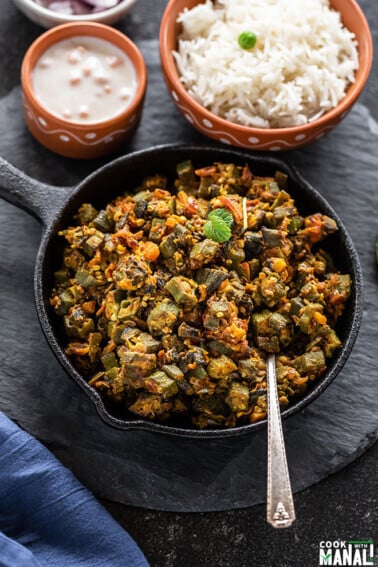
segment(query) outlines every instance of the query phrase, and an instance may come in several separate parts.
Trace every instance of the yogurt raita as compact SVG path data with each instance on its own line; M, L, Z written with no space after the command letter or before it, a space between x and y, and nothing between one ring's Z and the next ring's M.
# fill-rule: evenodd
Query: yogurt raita
M120 49L110 42L92 36L78 36L60 41L48 48L38 60L32 74L32 85L35 96L44 107L53 114L68 121L85 124L101 122L111 118L124 111L130 104L135 96L137 88L137 78L135 69L129 57Z

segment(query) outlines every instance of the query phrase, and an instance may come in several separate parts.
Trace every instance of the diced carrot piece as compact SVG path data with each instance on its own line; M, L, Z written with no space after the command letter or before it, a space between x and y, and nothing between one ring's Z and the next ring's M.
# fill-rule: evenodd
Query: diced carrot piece
M272 263L273 271L277 273L281 273L286 267L286 263L284 259L280 258L275 258Z
M150 262L153 262L157 260L160 254L160 250L158 245L153 242L149 241L146 241L141 245L142 253L145 259Z
M249 262L242 262L240 265L241 268L243 269L245 278L246 278L249 282L251 278L250 265L247 263Z
M165 223L168 228L174 228L176 226L177 222L177 220L171 217L169 217L166 221L166 223Z
M262 411L258 412L254 410L250 417L250 421L253 423L263 419L266 417L266 412Z
M82 307L85 313L92 314L95 312L96 307L96 303L93 299L92 301L83 302Z
M323 314L317 311L313 314L313 317L319 324L324 325L327 323L327 317Z

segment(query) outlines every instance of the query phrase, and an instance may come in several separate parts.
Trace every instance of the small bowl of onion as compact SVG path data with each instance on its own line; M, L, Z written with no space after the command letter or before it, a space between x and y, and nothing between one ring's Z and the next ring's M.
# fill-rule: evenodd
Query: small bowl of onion
M373 54L372 39L368 23L356 0L310 0L282 0L263 4L254 0L170 0L163 15L160 31L160 53L163 72L169 93L180 112L201 133L225 144L263 151L291 150L319 139L330 131L345 118L365 86L371 67Z
M85 21L96 22L107 24L112 24L120 20L130 10L137 0L14 0L15 5L32 21L46 28L50 28L64 23Z
M21 80L25 122L30 132L39 142L52 151L64 156L79 159L96 158L119 150L135 131L141 119L147 83L147 71L143 57L136 45L121 32L109 26L93 22L64 23L47 31L36 39L25 55L21 70Z

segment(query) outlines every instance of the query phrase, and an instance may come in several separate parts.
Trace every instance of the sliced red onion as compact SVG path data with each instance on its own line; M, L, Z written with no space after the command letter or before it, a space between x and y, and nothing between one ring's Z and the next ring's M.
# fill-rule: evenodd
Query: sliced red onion
M92 7L87 4L87 3L80 0L71 0L71 4L73 9L73 13L76 15L80 15L92 13Z
M119 4L121 0L35 0L36 3L48 9L58 13L70 15L79 15L102 12Z
M86 2L96 8L99 8L108 9L115 6L119 3L119 0L86 0Z
M35 0L35 2L45 8L49 8L48 7L51 2L48 0Z
M56 0L56 1L51 2L48 7L49 9L58 13L70 15L73 15L74 13L71 3L71 1L69 0L60 1Z

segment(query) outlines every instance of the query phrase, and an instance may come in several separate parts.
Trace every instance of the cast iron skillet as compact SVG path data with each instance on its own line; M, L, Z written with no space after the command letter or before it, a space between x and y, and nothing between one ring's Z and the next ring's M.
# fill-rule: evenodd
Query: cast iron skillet
M44 230L36 261L34 282L36 307L41 327L55 355L66 371L84 391L95 406L101 419L108 424L119 429L141 428L172 435L206 438L225 437L251 432L266 425L266 420L252 424L226 429L197 430L187 427L153 423L129 414L125 417L111 413L97 393L76 370L63 352L64 336L59 323L49 306L48 298L52 285L53 272L60 267L64 240L56 235L59 229L67 226L82 202L89 202L100 208L116 196L137 187L144 177L156 173L166 174L172 180L175 175L175 164L186 159L191 159L197 168L217 161L231 162L243 165L247 162L254 173L261 176L272 175L278 169L286 173L290 179L289 191L295 198L300 212L304 215L319 211L334 218L338 223L339 231L327 239L325 248L333 255L338 269L351 275L354 284L352 296L337 329L344 345L329 364L326 374L316 382L304 397L291 403L281 414L286 417L298 412L315 399L334 379L348 358L360 328L362 309L362 276L359 261L353 244L345 228L335 212L322 196L303 179L294 168L273 157L254 156L246 152L214 147L199 146L167 145L144 150L121 157L97 170L74 188L52 187L29 178L0 157L0 196L35 216L43 224Z

